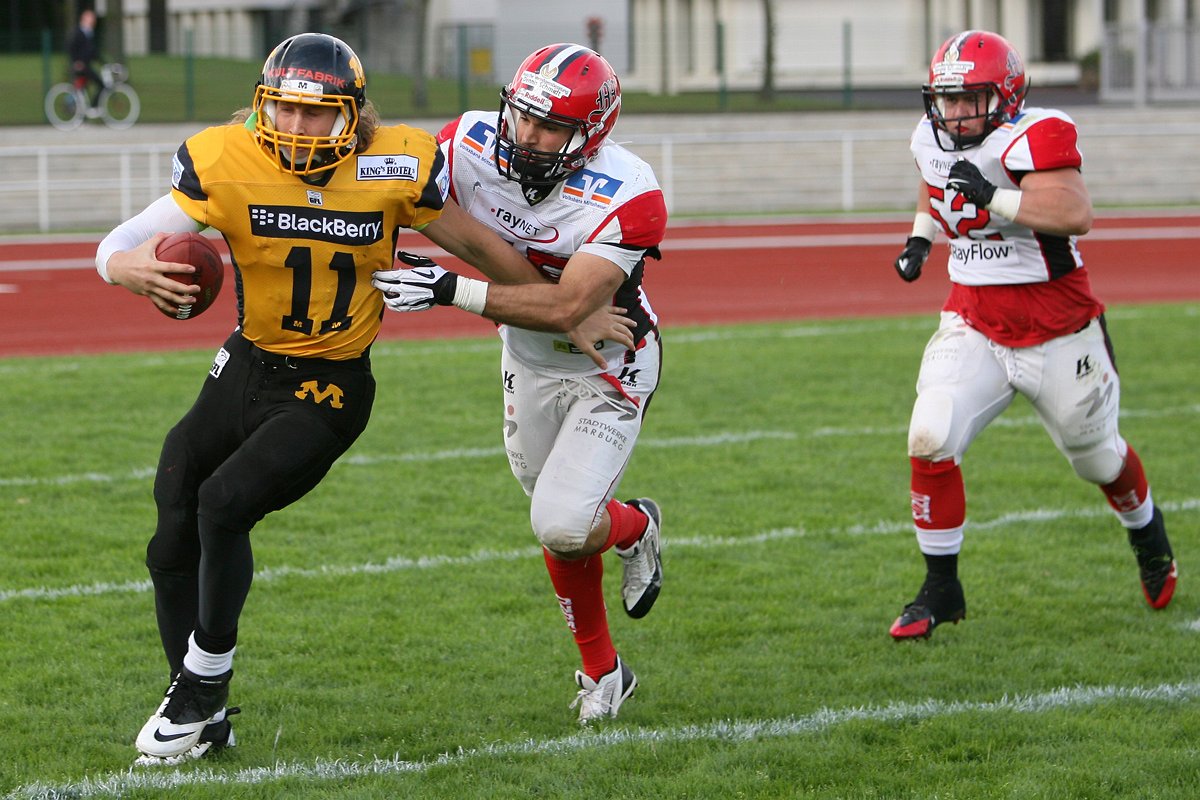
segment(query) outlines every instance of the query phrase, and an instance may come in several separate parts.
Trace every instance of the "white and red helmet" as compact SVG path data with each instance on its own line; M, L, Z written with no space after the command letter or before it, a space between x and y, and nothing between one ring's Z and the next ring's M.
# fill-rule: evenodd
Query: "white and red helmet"
M922 88L927 117L933 122L938 143L944 150L958 150L979 145L989 133L1015 117L1021 110L1028 87L1022 60L1015 48L1001 36L992 32L970 30L953 36L940 46L931 63L928 81ZM957 120L982 118L984 122L982 133L969 136L958 134L948 123L944 104L939 101L947 95L976 93L980 100L974 115L956 116Z
M526 58L518 68L511 82L500 91L502 100L497 126L497 165L502 177L527 185L552 186L580 169L598 153L617 121L621 98L620 83L611 65L599 54L578 44L560 43L541 48ZM572 129L574 133L559 152L548 152L520 146L515 141L518 119L523 113Z

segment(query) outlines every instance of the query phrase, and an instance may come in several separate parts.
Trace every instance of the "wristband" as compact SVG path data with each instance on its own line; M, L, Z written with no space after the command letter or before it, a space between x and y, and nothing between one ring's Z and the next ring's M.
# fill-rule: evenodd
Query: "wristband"
M1015 189L996 188L992 199L987 206L988 211L1013 222L1018 213L1022 197L1022 191Z
M116 285L116 282L109 277L107 266L108 259L111 257L111 252L105 252L102 247L98 251L95 262L97 270L101 278L107 283L111 285Z
M938 229L939 229L937 224L929 213L922 212L918 212L915 217L914 223L911 236L923 238L931 242L935 240Z
M485 307L488 288L489 284L485 281L476 280L459 275L456 282L455 293L452 304L460 309L477 314L482 315Z

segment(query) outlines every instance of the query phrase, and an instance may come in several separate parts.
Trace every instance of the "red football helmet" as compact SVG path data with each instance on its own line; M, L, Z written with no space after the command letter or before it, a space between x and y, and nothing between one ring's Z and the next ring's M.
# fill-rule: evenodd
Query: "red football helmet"
M922 89L926 113L933 124L938 144L944 150L959 150L979 145L989 133L1015 117L1021 110L1028 87L1021 57L1009 42L997 34L983 31L966 31L950 38L939 48L931 63L928 82ZM982 131L976 135L959 133L953 123L983 119ZM948 108L953 101L969 101L973 100L973 111L963 108L962 102L956 103L954 109Z
M497 167L504 178L535 186L553 186L581 168L598 153L615 124L619 113L621 94L619 81L611 65L596 52L577 44L561 43L542 47L524 60L510 83L501 90L502 101L497 126ZM552 152L523 147L516 142L517 123L521 115L530 115L573 130L573 134L560 151Z

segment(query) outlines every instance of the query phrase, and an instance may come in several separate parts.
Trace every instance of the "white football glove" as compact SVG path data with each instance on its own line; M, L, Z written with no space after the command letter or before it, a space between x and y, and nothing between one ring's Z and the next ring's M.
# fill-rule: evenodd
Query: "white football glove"
M373 272L372 285L382 292L386 306L393 311L403 312L427 310L434 305L451 305L454 299L458 275L445 270L430 259L398 250L396 258L410 268Z

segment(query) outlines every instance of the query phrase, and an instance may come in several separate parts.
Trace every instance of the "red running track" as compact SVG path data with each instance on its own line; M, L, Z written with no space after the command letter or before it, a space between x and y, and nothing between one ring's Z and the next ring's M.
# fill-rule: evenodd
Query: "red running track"
M905 285L890 267L908 235L909 223L827 220L821 221L681 224L672 226L663 247L664 259L647 267L646 288L663 326L936 313L948 291L945 242L937 244L921 280ZM0 240L0 356L23 356L150 351L216 347L235 325L236 313L231 279L213 307L195 320L175 321L160 314L147 299L101 282L91 265L98 239L29 238ZM1116 215L1102 217L1080 245L1096 292L1106 304L1200 300L1200 274L1192 255L1200 248L1200 214L1170 216ZM486 320L449 307L412 314L386 314L381 339L487 336L494 328ZM428 241L416 234L404 234L400 246L429 253ZM450 257L443 257L448 267L475 274Z

